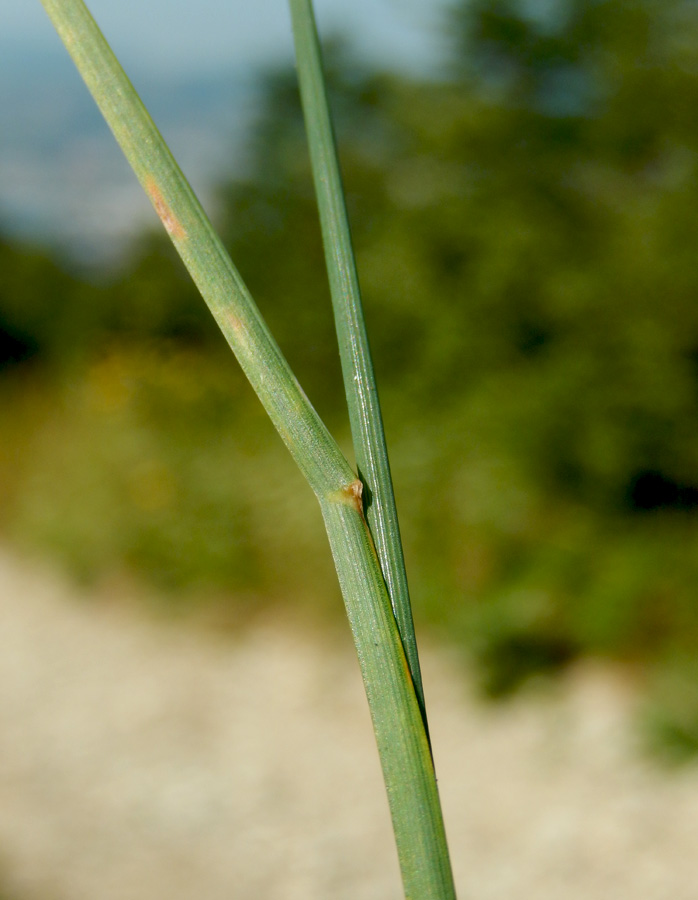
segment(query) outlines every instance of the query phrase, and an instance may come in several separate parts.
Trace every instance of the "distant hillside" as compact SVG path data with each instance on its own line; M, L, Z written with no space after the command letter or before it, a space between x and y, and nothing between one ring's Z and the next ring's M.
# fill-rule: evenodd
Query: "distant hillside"
M8 235L44 241L85 262L119 259L136 224L153 221L150 208L95 106L61 47L47 52L40 47L6 48L0 46L0 228ZM250 72L230 70L214 74L190 75L180 81L129 73L183 169L206 204L213 184L241 164L241 144L249 127L254 95L254 79Z

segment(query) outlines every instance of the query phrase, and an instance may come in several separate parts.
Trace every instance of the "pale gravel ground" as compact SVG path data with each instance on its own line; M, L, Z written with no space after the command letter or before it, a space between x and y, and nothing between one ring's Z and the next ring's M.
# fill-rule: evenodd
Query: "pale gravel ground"
M260 624L238 642L222 641L189 627L156 625L125 606L88 602L54 576L31 569L0 550L0 869L5 885L21 900L394 900L401 895L385 800L357 668L347 642L319 635L305 637L291 619ZM579 669L555 696L524 700L500 709L485 709L471 700L460 671L446 654L427 647L423 661L436 758L461 900L606 900L695 900L698 896L698 771L667 776L642 763L632 748L628 690L607 672Z

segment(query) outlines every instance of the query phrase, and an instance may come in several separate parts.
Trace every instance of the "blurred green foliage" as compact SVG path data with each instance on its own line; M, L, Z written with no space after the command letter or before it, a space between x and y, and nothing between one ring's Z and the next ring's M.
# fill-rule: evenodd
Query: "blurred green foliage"
M445 77L422 81L362 72L339 44L327 50L349 209L385 415L417 618L445 631L474 655L485 692L496 697L585 653L622 659L655 685L666 740L698 748L698 684L683 663L698 652L698 118L698 7L687 0L474 0L451 7L445 30ZM1 528L14 539L58 554L85 578L126 569L182 593L217 588L245 598L322 598L333 575L315 506L164 239L144 235L138 259L100 286L70 278L38 252L1 245L0 324ZM268 74L245 175L221 188L221 230L233 256L312 401L344 444L348 434L315 206L294 73ZM667 702L665 687L681 671L684 701Z

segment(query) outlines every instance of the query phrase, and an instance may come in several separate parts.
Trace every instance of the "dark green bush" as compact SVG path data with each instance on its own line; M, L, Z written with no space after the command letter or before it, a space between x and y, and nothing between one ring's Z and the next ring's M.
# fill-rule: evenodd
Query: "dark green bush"
M698 652L698 287L696 210L698 206L698 11L688 2L561 0L537 18L530 3L499 0L458 5L449 32L454 49L449 77L437 83L362 73L337 47L330 53L339 137L362 284L384 404L417 617L461 640L480 663L485 690L498 695L585 654L618 658L660 674L669 660ZM269 596L324 590L330 571L311 504L179 266L160 239L149 239L128 271L99 288L70 279L43 257L4 247L0 313L6 369L3 427L23 454L1 451L2 525L8 534L62 555L85 577L124 567L170 588L212 587ZM270 75L251 147L249 171L221 190L222 228L234 258L312 400L340 436L347 433L317 219L297 97L290 72ZM695 743L693 702L676 692L682 744Z

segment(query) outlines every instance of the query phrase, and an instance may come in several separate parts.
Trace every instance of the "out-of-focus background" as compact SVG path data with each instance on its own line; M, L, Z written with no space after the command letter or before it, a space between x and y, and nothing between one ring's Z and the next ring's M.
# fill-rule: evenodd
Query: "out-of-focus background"
M596 666L612 671L633 714L634 753L654 766L693 760L698 750L698 132L698 7L687 0L486 0L425 4L415 0L339 3L317 3L359 269L382 398L418 627L428 645L451 655L448 683L462 668L482 696L498 700ZM325 641L342 614L317 506L228 352L39 6L0 10L0 534L7 552L4 606L26 594L32 575L12 567L46 561L97 607L140 607L172 627L174 618L241 639L292 611ZM312 401L345 447L348 431L284 2L195 5L102 3L92 9L225 238L235 261ZM507 881L500 876L477 896L503 897ZM490 715L518 715L518 700Z

